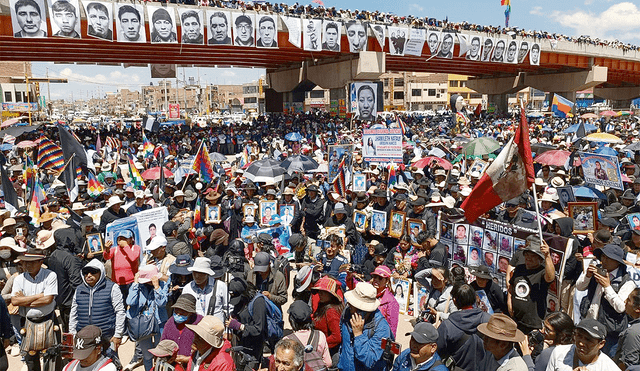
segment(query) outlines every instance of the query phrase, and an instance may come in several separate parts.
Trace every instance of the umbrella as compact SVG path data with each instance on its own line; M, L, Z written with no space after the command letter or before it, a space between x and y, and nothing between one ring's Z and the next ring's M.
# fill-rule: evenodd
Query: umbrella
M594 153L611 156L617 156L618 152L614 149L610 147L602 146L594 151Z
M160 167L153 167L143 172L141 175L145 180L156 180L160 178ZM173 176L173 174L169 169L165 168L163 168L164 173L164 177L167 178Z
M640 151L640 140L639 142L635 142L629 145L624 148L625 151Z
M302 135L297 132L292 132L285 135L285 139L291 141L299 141L304 138L302 136Z
M23 126L14 126L4 129L0 131L0 138L2 138L7 134L8 134L17 138L18 137L23 134L27 132L30 132L38 130L41 126L42 125L32 125L30 126L27 125Z
M244 174L246 178L254 182L281 181L286 170L282 167L280 162L276 160L271 158L265 159L253 162L250 166L247 167Z
M574 194L576 197L595 198L599 198L605 200L607 200L607 196L603 193L600 191L590 187L582 186L574 186L573 189Z
M7 151L12 149L13 147L13 145L9 143L4 144L0 145L0 151Z
M302 155L295 155L290 157L289 157L282 162L280 166L290 172L299 171L306 172L310 170L316 169L320 166L315 160L310 157Z
M584 114L579 117L586 119L594 119L599 117L596 114L592 113L586 113Z
M532 118L539 118L544 116L544 114L540 112L531 112L526 115L526 116Z
M467 136L460 134L453 138L455 142L467 143L471 141L471 138Z
M617 113L616 116L629 116L633 113L626 111L621 111Z
M568 133L575 133L578 129L580 125L581 124L574 124L563 131L563 133L567 134ZM597 128L596 126L591 124L585 123L584 126L586 132L588 132L596 130Z
M500 148L500 144L494 139L486 137L481 137L473 140L468 143L464 148L464 154L467 156L480 156L491 153Z
M433 147L429 152L428 155L430 156L445 157L446 155L446 154L442 149L437 147ZM418 158L416 161L419 160Z
M8 127L14 125L18 123L23 119L28 118L24 116L19 116L21 117L12 118L4 121L0 126L1 127L3 128Z
M533 161L544 165L555 166L564 166L571 153L570 151L562 150L549 150L537 156ZM574 156L574 166L578 166L581 164L578 156Z
M222 162L227 161L227 160L226 156L222 154L217 152L212 152L214 153L210 153L209 157L212 162Z
M317 169L310 170L307 172L312 173L328 173L328 164L324 163L321 164L320 163Z
M557 149L557 147L553 145L537 142L539 143L532 143L531 146L531 150L539 155L547 151L553 150Z
M440 166L446 170L451 170L452 168L452 164L448 161L442 158L433 156L428 156L421 159L420 159L416 162L413 164L418 168L423 168L430 165L434 160L439 166Z
M618 137L612 134L604 133L594 133L585 137L586 140L594 142L616 143L623 143L623 141Z
M599 114L602 116L615 116L618 114L615 111L607 110L602 112Z
M35 146L36 144L35 142L28 140L24 140L26 141L22 141L16 145L19 148L27 148Z

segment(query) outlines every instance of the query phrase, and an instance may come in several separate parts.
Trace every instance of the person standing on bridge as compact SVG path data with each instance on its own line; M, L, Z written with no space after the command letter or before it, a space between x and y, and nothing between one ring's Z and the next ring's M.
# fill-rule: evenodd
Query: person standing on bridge
M208 39L208 45L231 45L231 39L229 35L229 27L227 14L223 12L217 11L209 16L209 34L213 36Z
M38 38L47 37L46 31L41 30L42 24L42 14L40 5L33 0L19 0L14 4L15 12L15 19L13 19L14 29L16 22L21 30L14 34L14 37L19 38ZM46 20L44 25L46 30Z

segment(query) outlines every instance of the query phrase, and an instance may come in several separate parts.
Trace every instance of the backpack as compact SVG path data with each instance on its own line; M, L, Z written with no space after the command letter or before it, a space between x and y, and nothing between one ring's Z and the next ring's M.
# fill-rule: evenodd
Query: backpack
M305 347L304 360L305 368L309 368L314 371L320 371L327 370L327 366L324 362L322 354L318 351L319 335L319 330L311 330L309 338L306 347L304 345L297 336L293 333L286 337L296 340ZM313 350L307 351L309 347Z
M255 300L260 297L263 297L266 304L267 314L266 312L267 326L267 339L280 340L283 336L283 331L284 323L283 319L282 312L274 303L262 294L258 293L248 304L248 309L251 316L253 317L253 308Z
M273 265L275 271L278 271L282 272L285 278L285 282L287 290L289 287L290 277L290 273L292 269L292 268L289 261L287 257L283 255L279 255L279 256L275 258Z

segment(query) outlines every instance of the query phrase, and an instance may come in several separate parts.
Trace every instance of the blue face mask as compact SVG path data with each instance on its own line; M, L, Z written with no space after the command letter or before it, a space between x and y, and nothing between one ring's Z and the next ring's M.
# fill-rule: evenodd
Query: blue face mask
M173 316L175 322L179 324L182 323L186 322L188 320L189 316L185 316L174 313Z

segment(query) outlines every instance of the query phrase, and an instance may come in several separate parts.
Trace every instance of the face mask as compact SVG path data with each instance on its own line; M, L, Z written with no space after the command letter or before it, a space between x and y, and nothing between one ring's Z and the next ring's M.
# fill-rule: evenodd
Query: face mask
M174 313L173 316L175 322L179 324L182 323L186 322L188 320L189 316L180 315L176 313Z
M0 250L0 259L5 260L9 260L11 256L11 250Z

